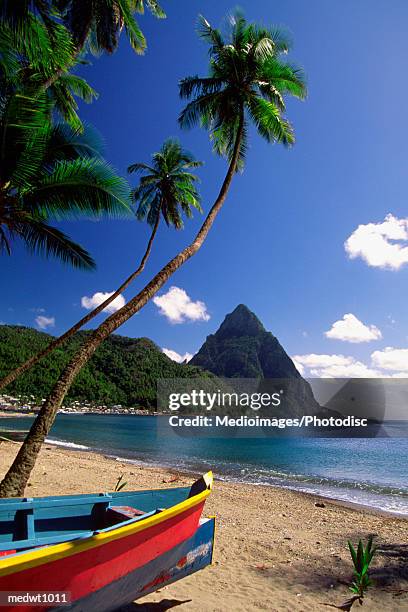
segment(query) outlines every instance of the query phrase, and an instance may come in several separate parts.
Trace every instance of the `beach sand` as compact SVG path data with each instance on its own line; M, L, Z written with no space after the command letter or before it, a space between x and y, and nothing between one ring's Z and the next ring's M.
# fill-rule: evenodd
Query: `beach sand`
M355 542L372 534L379 551L373 563L372 577L376 583L364 601L363 609L357 603L353 610L408 610L408 520L342 505L324 500L324 507L314 506L323 500L313 496L272 487L227 483L216 480L214 490L205 507L205 515L216 515L218 523L214 564L200 572L126 607L127 612L159 611L174 607L181 612L227 612L261 610L276 611L304 611L327 610L324 604L340 604L350 596L347 586L352 574L351 561L346 544L348 539ZM26 490L28 496L81 493L111 490L122 473L128 489L163 488L190 484L194 477L161 468L142 467L86 452L70 451L45 444ZM18 449L18 443L4 442L0 442L0 475L4 473Z

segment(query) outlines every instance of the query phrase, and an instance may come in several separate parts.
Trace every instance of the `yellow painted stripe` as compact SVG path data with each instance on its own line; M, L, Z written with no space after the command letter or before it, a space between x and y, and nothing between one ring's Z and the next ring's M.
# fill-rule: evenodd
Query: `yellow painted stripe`
M212 472L208 472L204 477L208 489L169 508L157 514L135 523L123 526L111 531L97 534L83 540L78 540L35 549L23 554L7 557L0 561L0 577L8 575L41 565L95 548L115 540L135 534L176 516L198 505L208 497L212 488L213 479Z

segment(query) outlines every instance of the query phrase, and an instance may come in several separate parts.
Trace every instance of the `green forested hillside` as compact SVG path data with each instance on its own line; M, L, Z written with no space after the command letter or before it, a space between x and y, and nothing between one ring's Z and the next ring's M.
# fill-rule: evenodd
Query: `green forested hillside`
M206 375L200 368L173 362L150 340L146 338L135 339L112 334L100 347L90 361L81 371L72 387L65 403L75 400L93 402L97 404L154 407L156 403L156 383L158 378L187 378ZM61 370L71 355L90 332L79 332L61 348L57 349L5 389L6 393L19 395L24 394L32 394L39 399L46 397ZM0 325L0 378L43 348L52 340L52 336L27 327Z

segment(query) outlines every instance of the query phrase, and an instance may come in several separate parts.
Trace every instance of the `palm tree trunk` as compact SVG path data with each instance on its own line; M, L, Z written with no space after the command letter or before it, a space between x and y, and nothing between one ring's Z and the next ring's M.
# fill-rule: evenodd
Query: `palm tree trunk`
M26 361L0 380L0 391L5 387L10 384L26 371L36 364L39 360L46 356L59 347L76 333L81 328L95 317L114 301L132 282L143 270L151 251L152 246L158 227L160 219L160 213L152 230L150 238L145 252L139 266L136 271L131 274L120 286L117 290L102 303L84 317L62 335L54 340L44 349L35 355L31 357Z
M13 463L0 485L0 497L22 496L41 447L53 424L58 410L61 406L65 396L77 374L104 340L143 307L153 297L172 275L177 270L200 249L224 203L234 175L236 171L242 139L244 124L244 115L242 109L240 117L232 158L225 178L218 196L201 227L193 242L179 253L163 267L145 287L121 309L106 319L91 335L84 343L65 368L47 400L43 405Z

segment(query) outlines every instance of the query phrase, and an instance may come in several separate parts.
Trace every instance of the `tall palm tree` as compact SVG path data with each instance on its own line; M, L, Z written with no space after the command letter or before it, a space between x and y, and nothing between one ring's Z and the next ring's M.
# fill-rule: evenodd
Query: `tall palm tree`
M30 250L48 256L52 255L78 268L89 269L96 267L89 253L48 222L52 219L62 219L85 215L98 218L102 215L131 215L128 184L100 157L98 137L90 130L82 135L63 125L49 125L50 104L46 94L34 99L22 94L13 94L0 103L0 250L10 254L13 240L19 237Z
M144 288L121 309L107 318L86 340L64 369L49 397L43 405L13 463L0 486L0 496L13 496L22 494L39 452L66 394L77 374L104 340L144 306L177 270L200 249L226 199L233 177L243 160L249 121L254 121L260 135L268 141L279 142L288 145L294 142L293 129L284 116L284 95L289 94L303 99L306 92L302 71L282 60L282 54L289 50L289 42L283 32L276 28L270 29L247 23L241 14L231 17L229 37L225 39L220 31L212 28L206 20L201 17L200 34L210 45L210 73L207 78L191 77L180 82L181 97L195 96L182 113L180 119L181 126L189 127L198 121L209 130L217 153L227 156L229 163L226 175L217 198L193 241L165 265Z
M200 204L200 197L195 185L198 179L189 169L200 167L203 162L196 161L193 156L182 148L179 142L169 139L163 145L160 150L152 155L152 164L136 163L127 168L130 173L139 172L143 174L139 184L132 192L133 200L138 206L136 214L139 220L146 220L152 229L146 250L137 269L102 303L84 317L62 335L50 343L44 350L33 356L10 373L0 381L0 389L8 385L44 357L60 346L81 328L95 317L114 301L133 281L143 270L148 259L159 224L161 216L167 225L179 229L183 228L182 213L189 219L192 215L192 207L202 212Z

